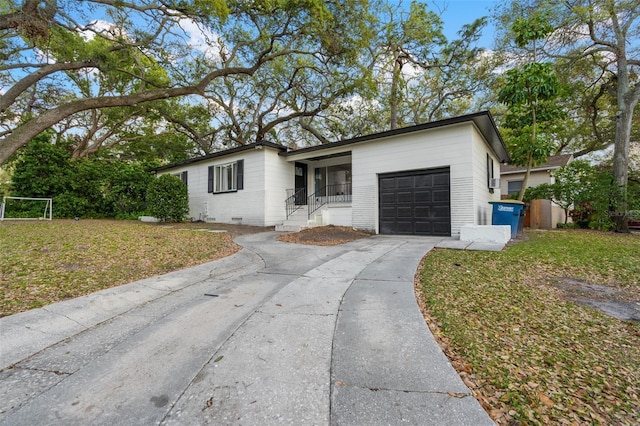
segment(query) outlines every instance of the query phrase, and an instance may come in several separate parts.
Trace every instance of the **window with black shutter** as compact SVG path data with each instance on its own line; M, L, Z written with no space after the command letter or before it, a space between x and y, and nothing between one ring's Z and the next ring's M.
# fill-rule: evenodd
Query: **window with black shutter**
M244 160L239 160L237 161L208 167L208 193L216 193L235 192L235 191L244 189Z

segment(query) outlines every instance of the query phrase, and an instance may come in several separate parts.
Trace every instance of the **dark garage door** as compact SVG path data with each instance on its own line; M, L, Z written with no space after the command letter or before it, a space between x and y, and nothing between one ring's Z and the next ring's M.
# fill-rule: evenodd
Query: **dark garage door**
M380 234L447 236L451 236L450 185L450 175L449 168L441 168L425 170L379 175L379 216Z

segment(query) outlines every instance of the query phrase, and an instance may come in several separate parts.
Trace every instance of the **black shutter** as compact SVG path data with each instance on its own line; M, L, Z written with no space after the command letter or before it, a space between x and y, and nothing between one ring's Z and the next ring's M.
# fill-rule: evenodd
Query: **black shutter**
M208 193L213 193L214 191L214 166L209 166L208 169Z
M236 189L238 190L242 190L243 188L243 179L244 169L243 164L244 166L244 160L238 160L236 166L237 179L236 184Z
M182 182L186 185L188 185L188 171L183 171L181 174L181 178Z

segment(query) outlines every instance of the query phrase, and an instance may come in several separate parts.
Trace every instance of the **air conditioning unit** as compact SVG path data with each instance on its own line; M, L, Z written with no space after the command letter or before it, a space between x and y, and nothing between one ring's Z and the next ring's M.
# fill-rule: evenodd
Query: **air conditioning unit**
M492 189L499 189L500 187L500 179L498 178L493 178L489 179L489 188Z

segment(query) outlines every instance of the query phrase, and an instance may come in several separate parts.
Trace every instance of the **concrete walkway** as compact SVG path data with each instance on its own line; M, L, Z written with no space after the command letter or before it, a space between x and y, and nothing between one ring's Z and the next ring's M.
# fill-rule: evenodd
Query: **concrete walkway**
M275 241L275 232L242 236L235 240L245 248L231 257L0 319L0 425L205 425L259 425L282 424L309 425L353 425L412 424L473 425L492 424L436 344L419 311L413 293L413 279L419 260L442 239L430 238L373 237L334 247L299 246Z

